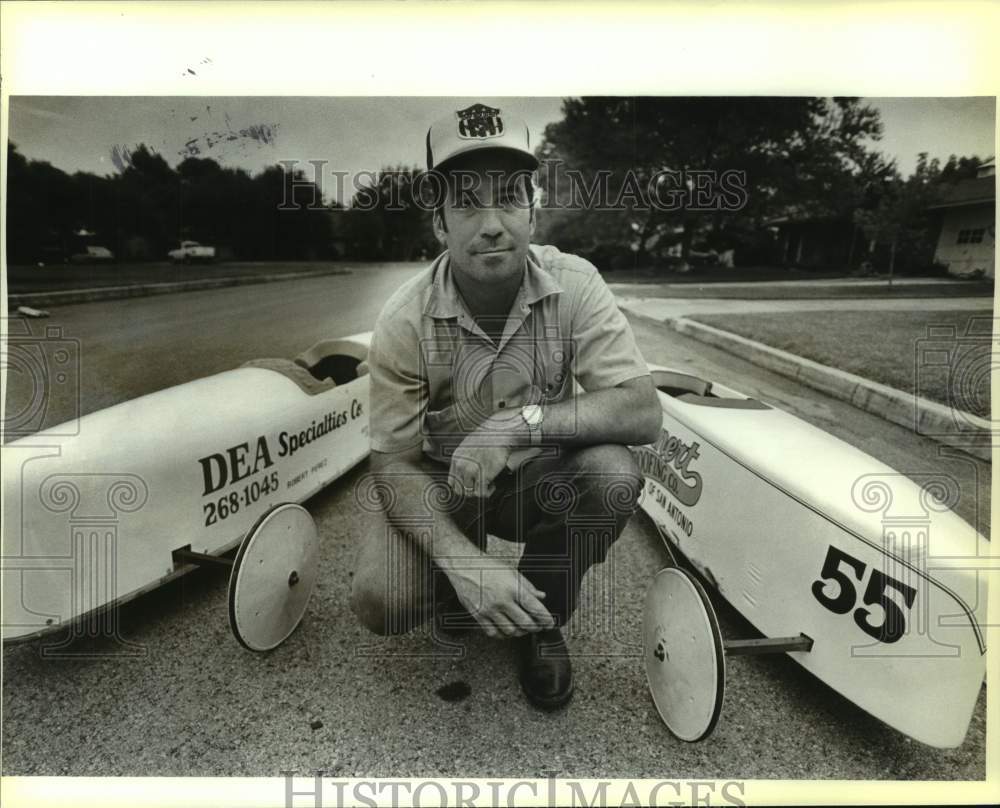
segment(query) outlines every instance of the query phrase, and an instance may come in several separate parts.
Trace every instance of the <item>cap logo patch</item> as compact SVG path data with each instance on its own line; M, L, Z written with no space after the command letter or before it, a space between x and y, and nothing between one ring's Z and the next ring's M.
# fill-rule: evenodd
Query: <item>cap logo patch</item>
M501 136L504 131L504 124L499 109L489 107L482 104L476 104L464 109L455 112L458 118L458 134L461 139L487 139Z

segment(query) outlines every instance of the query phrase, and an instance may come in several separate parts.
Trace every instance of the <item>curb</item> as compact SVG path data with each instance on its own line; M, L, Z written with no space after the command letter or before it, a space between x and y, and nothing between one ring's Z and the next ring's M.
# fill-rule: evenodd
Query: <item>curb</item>
M758 366L801 383L910 430L920 435L959 449L981 460L992 463L992 425L986 419L861 377L687 318L659 319L623 306L624 311L647 321L666 326L679 333L734 354Z
M879 299L883 300L976 297L993 299L994 292L991 286L963 281L930 283L896 282L890 287L884 282L833 283L821 281L757 281L689 283L645 281L618 282L609 274L606 279L613 293L624 297L653 299L701 299L714 298L728 300L829 300Z
M30 293L8 294L8 311L16 310L20 306L50 306L177 293L255 284L322 276L351 274L351 270L342 269L338 270L321 270L201 279L190 281L154 283Z

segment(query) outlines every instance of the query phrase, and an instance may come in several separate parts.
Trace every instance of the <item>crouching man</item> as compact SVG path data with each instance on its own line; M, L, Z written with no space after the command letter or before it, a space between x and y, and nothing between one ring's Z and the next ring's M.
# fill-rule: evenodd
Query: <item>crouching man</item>
M371 469L381 493L377 527L362 537L353 583L353 606L362 624L383 635L408 631L428 619L463 618L493 638L516 638L521 686L529 701L544 709L564 705L574 692L570 660L560 628L571 618L586 569L602 561L635 510L643 479L627 445L654 442L663 419L653 383L627 322L597 270L579 257L528 244L535 225L532 173L538 164L530 149L526 124L500 110L477 104L436 122L426 135L428 169L445 177L443 201L432 216L435 234L446 250L425 270L399 288L385 304L375 324L369 356ZM517 566L487 553L487 533L524 545ZM574 379L586 392L575 393Z

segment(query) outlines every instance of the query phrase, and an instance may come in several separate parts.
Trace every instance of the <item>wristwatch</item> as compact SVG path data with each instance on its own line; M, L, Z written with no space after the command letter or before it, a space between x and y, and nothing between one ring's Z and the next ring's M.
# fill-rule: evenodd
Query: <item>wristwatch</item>
M541 432L541 426L543 419L543 411L541 406L536 404L529 404L522 407L521 411L521 415L528 429L530 442L530 446L537 446L541 444L542 435Z

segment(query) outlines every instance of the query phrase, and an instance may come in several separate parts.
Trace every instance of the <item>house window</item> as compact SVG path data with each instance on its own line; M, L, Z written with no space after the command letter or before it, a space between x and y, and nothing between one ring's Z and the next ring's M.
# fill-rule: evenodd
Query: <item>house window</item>
M957 241L958 244L973 244L982 243L985 230L985 228L976 228L974 229L963 229L959 230Z

